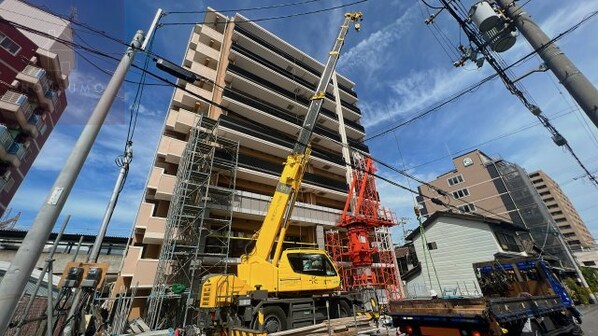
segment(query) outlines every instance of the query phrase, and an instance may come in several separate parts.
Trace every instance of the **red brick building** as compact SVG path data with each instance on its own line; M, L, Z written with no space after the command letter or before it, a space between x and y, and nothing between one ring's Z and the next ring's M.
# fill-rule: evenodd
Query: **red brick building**
M30 31L18 29L8 22L0 22L0 216L12 198L66 107L67 101L65 92L68 86L68 74L72 57L65 63L59 57L69 58L69 48L50 38L40 36ZM49 14L31 7L27 8L21 2L6 1L0 5L0 16L8 21L17 22L33 29L42 31L58 37L71 30L69 24ZM27 13L27 18L36 17L36 20L19 20L19 13Z

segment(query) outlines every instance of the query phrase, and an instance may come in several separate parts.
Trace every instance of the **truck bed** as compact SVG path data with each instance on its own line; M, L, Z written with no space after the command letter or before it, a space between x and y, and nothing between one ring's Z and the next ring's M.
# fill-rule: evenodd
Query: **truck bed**
M469 321L473 323L485 320L491 317L498 322L506 322L545 315L565 308L557 296L535 296L533 297L498 298L461 298L439 299L413 299L398 301L394 301L390 303L389 315L395 318L426 321L447 322L454 320L462 322Z

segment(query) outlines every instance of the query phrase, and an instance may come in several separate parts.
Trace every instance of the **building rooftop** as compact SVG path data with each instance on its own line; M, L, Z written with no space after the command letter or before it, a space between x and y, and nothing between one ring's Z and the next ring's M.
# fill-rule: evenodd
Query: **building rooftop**
M412 241L420 232L420 227L426 228L436 221L438 218L443 217L453 218L467 220L478 223L491 225L493 226L500 225L501 228L508 228L514 231L528 231L524 226L510 222L500 220L483 216L476 214L465 214L457 213L446 211L437 211L429 217L424 222L408 235L405 239Z

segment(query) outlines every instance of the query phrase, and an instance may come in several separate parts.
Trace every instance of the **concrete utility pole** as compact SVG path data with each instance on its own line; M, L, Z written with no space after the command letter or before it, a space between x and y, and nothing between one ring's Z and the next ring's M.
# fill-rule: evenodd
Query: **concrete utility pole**
M104 121L117 94L136 53L144 39L143 31L137 31L130 45L119 64L81 134L74 148L57 178L40 210L8 269L0 286L0 334L6 334L10 322L17 305L21 293L24 289L53 227L61 211L99 132Z
M598 90L558 47L555 43L550 43L550 39L523 9L516 4L513 0L495 0L498 5L503 9L507 17L513 20L517 28L528 41L545 63L584 111L592 121L597 128L598 126Z

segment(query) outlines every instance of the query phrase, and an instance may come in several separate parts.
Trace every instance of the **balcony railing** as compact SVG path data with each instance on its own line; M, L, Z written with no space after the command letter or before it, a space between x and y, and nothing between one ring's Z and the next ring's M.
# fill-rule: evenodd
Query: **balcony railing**
M295 64L300 66L307 71L319 78L321 77L322 73L314 68L299 60L295 57L287 53L253 34L237 25L235 25L234 30L246 36L252 40L263 46L282 57ZM345 86L339 84L339 87L347 93L355 97L356 97L356 93L351 89Z
M0 145L6 149L9 149L12 144L13 144L14 140L10 133L8 128L4 125L0 123Z
M5 92L3 96L0 99L2 101L11 104L16 105L20 105L24 104L27 100L27 97L23 94L12 91L8 90L10 91Z
M37 129L40 130L44 123L42 118L39 116L35 114L34 114L28 119L28 123L33 125L36 126Z
M291 140L288 135L280 134L280 132L271 128L247 123L226 115L220 115L220 126L227 127L263 140L269 142L291 149L294 144L294 140ZM345 165L343 158L340 156L322 149L314 146L312 149L312 156L335 163L341 165Z
M267 60L255 54L248 50L233 42L232 49L258 63L263 65L268 68L293 81L295 81L301 84L314 92L316 90L316 86L305 80L301 78L295 76L290 72ZM361 115L361 112L359 108L346 102L341 99L341 105ZM333 95L327 92L325 95L329 100L336 101Z
M27 65L22 72L27 75L33 77L38 78L42 78L45 74L46 73L45 70L31 65Z
M303 125L304 116L299 116L285 111L271 104L256 97L251 96L247 94L240 94L237 90L226 88L224 92L224 96L235 100L269 114L299 126ZM332 139L336 141L341 141L340 136L332 131L316 125L314 132L321 135Z
M309 100L301 96L298 96L293 93L270 82L265 80L260 77L233 64L229 64L228 69L230 72L247 80L256 83L269 89L287 98L300 103L305 107L309 104ZM344 120L346 125L351 127L362 132L365 131L363 126L353 121L351 121L345 118ZM323 108L321 110L322 114L334 120L338 120L337 114L327 109Z
M317 86L299 77L294 76L292 73L273 63L253 53L247 49L233 42L232 47L233 50L238 52L248 58L264 66L293 81L297 82L309 89L315 91ZM335 100L334 96L326 91L326 97L333 101Z
M17 143L13 143L10 147L8 151L10 154L14 154L19 160L23 160L24 157L26 153L26 149L24 145Z
M239 154L238 162L240 166L249 169L271 174L277 176L281 174L283 167L281 164L268 162L252 156L241 154ZM345 182L335 181L328 178L309 173L304 173L303 182L342 192L347 192L347 186Z

